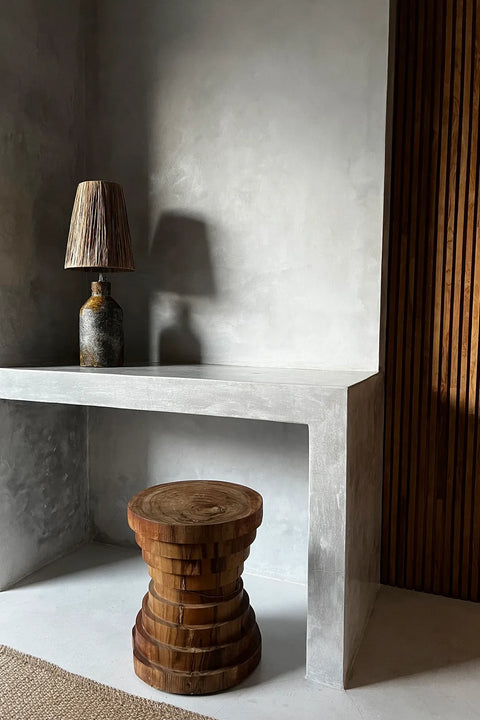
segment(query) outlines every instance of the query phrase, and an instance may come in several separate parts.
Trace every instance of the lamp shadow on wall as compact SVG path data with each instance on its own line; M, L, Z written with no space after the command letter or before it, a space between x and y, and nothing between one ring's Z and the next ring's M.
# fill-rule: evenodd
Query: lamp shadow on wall
M202 349L200 341L191 328L191 321L190 317L191 311L189 304L185 300L179 299L174 299L171 304L172 314L172 322L161 330L159 335L158 350L158 360L161 365L186 364L202 364Z
M198 298L213 298L216 292L210 249L208 225L201 216L171 212L165 212L160 216L150 249L149 262L155 270L156 289L152 296L150 321L151 333L150 352L152 360L164 365L181 364L201 364L203 358L201 338L195 330L192 318L192 308Z

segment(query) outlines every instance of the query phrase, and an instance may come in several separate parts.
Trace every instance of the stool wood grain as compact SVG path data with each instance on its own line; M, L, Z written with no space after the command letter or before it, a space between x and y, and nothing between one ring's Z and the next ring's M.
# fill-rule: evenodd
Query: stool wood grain
M141 491L128 503L128 522L134 532L152 579L133 628L134 669L138 676L147 683L164 691L182 694L203 694L217 692L238 684L255 669L261 657L261 636L241 578L243 566L262 519L262 498L256 491L241 485L217 481L183 481L155 486Z

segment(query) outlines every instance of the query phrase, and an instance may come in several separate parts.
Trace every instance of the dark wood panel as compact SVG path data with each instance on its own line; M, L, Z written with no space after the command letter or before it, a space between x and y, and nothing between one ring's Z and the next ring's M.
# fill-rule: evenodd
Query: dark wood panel
M480 467L479 396L480 246L478 242L479 198L480 0L406 0L397 5L392 142L386 348L386 404L382 552L382 582L474 600L480 600Z

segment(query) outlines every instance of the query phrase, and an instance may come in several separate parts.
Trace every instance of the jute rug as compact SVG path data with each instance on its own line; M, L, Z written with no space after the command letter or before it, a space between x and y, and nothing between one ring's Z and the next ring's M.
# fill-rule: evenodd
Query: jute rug
M168 704L150 701L95 682L89 679L66 671L55 665L4 646L0 644L0 720L213 720L204 716L174 707Z

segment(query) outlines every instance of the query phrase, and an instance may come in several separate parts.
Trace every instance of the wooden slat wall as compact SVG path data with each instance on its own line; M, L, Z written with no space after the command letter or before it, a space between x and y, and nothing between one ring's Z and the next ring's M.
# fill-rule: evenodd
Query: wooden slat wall
M480 285L479 188L480 0L400 0L397 6L387 305L386 360L386 404L382 560L382 579L384 583L480 601L480 500L479 353Z

